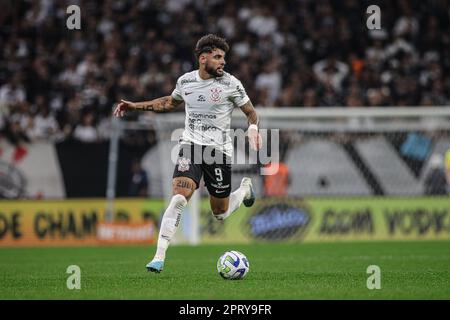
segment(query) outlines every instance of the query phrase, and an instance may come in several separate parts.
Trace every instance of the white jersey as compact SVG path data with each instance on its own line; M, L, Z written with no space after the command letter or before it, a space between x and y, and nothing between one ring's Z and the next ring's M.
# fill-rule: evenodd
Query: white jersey
M231 120L231 115L234 107L241 107L250 100L244 88L239 80L225 71L223 76L204 80L200 78L198 69L181 76L177 81L176 87L171 95L176 100L184 100L186 114L185 123L185 128L180 143L194 143L200 145L212 146L231 157L233 152L232 141L229 133Z

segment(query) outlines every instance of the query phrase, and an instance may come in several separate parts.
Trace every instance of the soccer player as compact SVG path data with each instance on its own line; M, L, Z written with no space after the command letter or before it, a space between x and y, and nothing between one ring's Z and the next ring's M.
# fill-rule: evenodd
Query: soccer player
M149 101L139 102L121 101L114 110L114 115L121 118L127 110L136 110L162 112L172 110L185 101L185 128L180 143L179 157L175 166L173 177L173 196L165 212L161 224L155 257L145 266L149 271L158 273L163 270L165 257L168 246L177 229L183 210L194 192L198 188L202 175L210 197L210 203L213 215L219 220L226 219L243 204L248 207L252 206L255 200L251 179L244 176L238 189L231 193L231 160L233 149L232 142L229 132L232 112L234 107L239 107L247 117L249 126L247 133L250 147L254 150L259 150L263 141L258 131L258 117L255 110L240 81L232 75L224 71L225 61L225 54L230 50L226 40L213 34L209 34L199 39L195 48L195 53L199 66L198 70L187 73L178 78L176 86L171 95ZM205 148L213 158L213 162L203 159Z

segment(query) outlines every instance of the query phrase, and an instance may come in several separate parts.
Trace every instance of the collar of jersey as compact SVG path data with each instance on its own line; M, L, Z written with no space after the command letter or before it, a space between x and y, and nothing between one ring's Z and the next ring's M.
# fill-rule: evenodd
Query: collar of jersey
M200 82L207 82L213 80L217 79L215 77L208 79L205 80L201 78L199 74L199 70L196 70L195 77L196 75L196 80Z

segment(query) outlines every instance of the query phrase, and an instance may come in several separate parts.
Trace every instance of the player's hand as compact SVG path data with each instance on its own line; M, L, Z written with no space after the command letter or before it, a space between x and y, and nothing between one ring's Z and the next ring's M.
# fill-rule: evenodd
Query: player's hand
M257 151L261 148L262 144L262 138L257 129L251 128L248 131L248 135L250 147L254 150Z
M135 103L128 101L122 99L121 101L116 107L113 113L115 117L123 117L125 114L126 110L132 109L135 107Z

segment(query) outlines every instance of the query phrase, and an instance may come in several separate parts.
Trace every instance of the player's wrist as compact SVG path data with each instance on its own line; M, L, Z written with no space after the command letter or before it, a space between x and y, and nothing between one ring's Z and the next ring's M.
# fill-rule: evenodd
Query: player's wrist
M252 130L256 130L257 133L258 131L258 126L255 124L250 124L248 128L248 131Z

